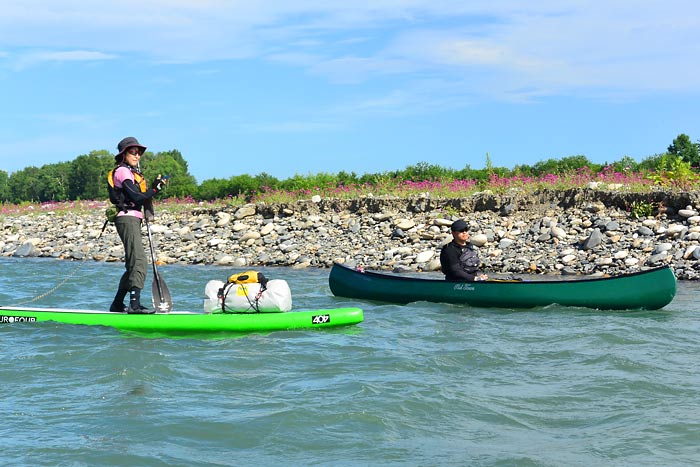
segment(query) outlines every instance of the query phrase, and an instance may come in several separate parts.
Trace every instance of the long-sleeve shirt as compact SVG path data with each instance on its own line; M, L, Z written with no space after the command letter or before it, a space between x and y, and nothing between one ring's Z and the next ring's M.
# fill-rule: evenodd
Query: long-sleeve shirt
M130 215L143 219L142 209L144 205L148 205L152 197L156 194L156 190L151 188L141 192L141 187L135 182L135 178L132 170L125 166L121 166L116 169L114 173L114 181L115 187L123 192L127 202L127 212L122 211L118 213L119 216L124 215Z
M461 281L474 281L479 272L480 261L477 253L469 243L462 247L453 241L443 246L440 256L441 267L442 271L445 275L446 280Z

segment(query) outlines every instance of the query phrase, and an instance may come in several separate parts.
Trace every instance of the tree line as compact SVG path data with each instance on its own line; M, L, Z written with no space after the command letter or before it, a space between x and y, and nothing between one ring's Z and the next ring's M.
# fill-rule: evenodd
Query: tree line
M670 165L682 164L689 170L697 171L700 166L700 142L692 142L687 134L679 134L664 153L652 155L639 162L628 156L612 163L595 164L582 155L570 156L559 159L548 159L532 165L517 165L511 169L502 167L493 167L487 153L485 169L472 169L468 164L462 169L452 169L425 162L421 162L401 170L359 175L354 172L324 173L298 175L282 180L263 172L254 176L243 174L225 178L206 179L199 185L189 171L187 162L178 150L154 153L146 152L140 160L145 174L171 174L166 194L170 197L203 200L223 199L229 197L243 197L249 199L262 192L272 190L298 191L331 186L336 187L409 181L417 182L432 181L472 180L486 184L491 176L507 177L518 176L540 177L549 174L564 174L584 167L596 174L604 169L622 172L653 172ZM78 156L73 161L50 164L39 167L28 167L10 174L0 169L0 203L8 203L89 200L108 199L106 178L108 172L115 166L114 156L107 151L101 150Z
M8 203L89 200L108 199L107 182L107 173L115 167L115 157L104 149L76 157L73 161L47 164L39 168L33 166L14 172L10 175L0 169L0 202ZM188 164L178 150L155 153L145 152L140 162L145 174L170 174L169 190L170 196L184 197L197 190L196 179L189 173Z

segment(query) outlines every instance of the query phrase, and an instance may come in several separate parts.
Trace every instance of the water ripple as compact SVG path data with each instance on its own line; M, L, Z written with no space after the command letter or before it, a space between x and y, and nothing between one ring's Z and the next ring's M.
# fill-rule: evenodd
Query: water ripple
M0 350L5 362L0 368L0 435L8 448L0 455L1 466L226 466L232 465L395 466L587 466L599 464L621 466L696 465L700 455L697 448L700 324L699 285L680 282L678 297L660 312L603 312L552 307L523 311L478 309L442 304L417 303L401 306L333 298L327 286L327 270L265 269L267 277L288 278L296 308L324 308L360 305L365 311L365 323L348 329L247 334L217 338L147 338L106 328L50 324L0 327ZM0 259L0 304L30 299L50 287L49 281L70 268L80 267L70 284L38 302L37 306L104 307L122 270L121 265L29 260ZM179 307L199 309L206 280L227 276L229 269L198 266L165 266L161 270Z

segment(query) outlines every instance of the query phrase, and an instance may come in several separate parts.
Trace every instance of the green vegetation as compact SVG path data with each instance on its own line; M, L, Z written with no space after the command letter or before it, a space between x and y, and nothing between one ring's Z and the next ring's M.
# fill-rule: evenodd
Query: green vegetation
M671 187L675 186L684 189L692 189L697 183L698 179L698 175L692 168L689 162L687 162L681 157L671 154L665 154L657 159L658 162L655 171L648 176L657 184L664 187Z
M29 167L8 175L5 171L0 170L0 203L49 202L108 199L106 180L107 173L115 166L114 156L103 150L79 156L74 161L43 165L41 168ZM198 188L194 177L189 173L187 163L178 150L154 154L147 152L141 159L142 168L146 174L170 174L169 195L183 197L196 192Z
M668 148L668 153L679 157L684 162L694 167L700 166L700 143L692 143L689 136L684 134L681 134L676 137Z
M645 218L651 216L654 212L654 204L644 201L634 201L631 206L630 212L633 217L637 219Z
M627 156L608 164L594 164L582 155L540 161L532 166L518 164L512 169L494 166L489 154L485 154L485 169L473 169L468 165L461 169L452 169L424 162L409 166L402 170L359 175L342 171L336 174L322 172L280 180L264 172L254 176L243 174L224 179L208 179L197 185L182 154L176 150L156 153L146 152L140 161L145 174L171 174L165 194L171 206L192 202L239 205L249 202L287 202L319 195L323 197L348 198L367 196L409 196L460 197L487 190L496 193L545 189L564 189L604 184L617 189L640 191L659 189L672 190L692 190L700 188L700 178L697 172L700 165L700 144L691 142L690 137L680 133L664 153L652 155L639 162ZM0 169L0 211L6 213L29 203L63 203L67 205L85 200L103 201L107 199L106 174L114 165L114 157L106 151L94 151L67 162L26 168L9 175ZM641 205L632 208L641 216L649 209Z

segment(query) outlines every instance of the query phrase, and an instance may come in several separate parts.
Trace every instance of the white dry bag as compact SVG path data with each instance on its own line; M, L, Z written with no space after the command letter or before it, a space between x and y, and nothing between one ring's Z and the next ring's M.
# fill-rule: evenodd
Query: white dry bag
M261 283L247 283L243 284L227 283L216 280L210 280L205 288L204 311L208 313L227 313L286 312L292 309L292 300L290 288L285 280L268 280L265 288Z

